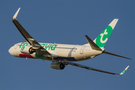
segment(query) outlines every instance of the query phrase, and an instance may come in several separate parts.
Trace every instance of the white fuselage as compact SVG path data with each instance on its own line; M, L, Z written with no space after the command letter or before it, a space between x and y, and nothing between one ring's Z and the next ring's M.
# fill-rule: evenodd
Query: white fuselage
M126 67L124 71L119 74L97 69L95 68L89 67L82 65L71 62L68 61L80 61L92 58L103 53L104 53L120 57L128 59L131 59L126 57L125 57L111 53L105 51L104 47L108 39L116 24L118 20L119 19L114 19L101 33L94 41L92 40L86 35L85 36L88 42L88 44L82 45L73 45L65 44L47 43L39 43L27 32L17 20L16 18L19 12L20 8L19 7L17 11L14 15L12 19L12 21L19 31L24 38L27 42L24 42L18 43L13 46L9 49L9 53L12 55L16 57L29 58L34 58L36 59L49 60L53 62L50 65L51 68L59 70L63 70L65 67L65 65L71 65L87 69L88 70L92 70L105 73L116 75L123 75L125 71L126 71L129 66Z
M51 52L51 54L53 58L49 59L51 58L46 58L46 57L42 55L38 55L37 53L33 53L33 54L26 53L31 46L26 42L20 42L22 43L18 43L13 46L9 49L10 54L17 57L30 58L46 59L54 60L65 61L79 61L89 59L94 57L100 54L102 54L102 52L100 51L94 50L89 46L91 45L76 45L64 44L48 43L40 43L40 45L46 49L50 54Z

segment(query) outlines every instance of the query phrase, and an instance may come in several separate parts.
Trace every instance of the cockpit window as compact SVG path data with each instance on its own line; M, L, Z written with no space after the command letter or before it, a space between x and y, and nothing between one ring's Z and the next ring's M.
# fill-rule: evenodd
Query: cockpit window
M21 43L19 43L18 43L13 46L15 50L20 44Z

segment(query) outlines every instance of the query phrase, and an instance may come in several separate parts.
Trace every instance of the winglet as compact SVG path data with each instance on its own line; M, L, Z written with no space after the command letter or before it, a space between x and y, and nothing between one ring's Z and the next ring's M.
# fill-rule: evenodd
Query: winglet
M20 10L20 8L18 8L18 9L14 15L12 19L13 20L15 20Z
M122 75L123 75L129 67L129 65L119 74Z

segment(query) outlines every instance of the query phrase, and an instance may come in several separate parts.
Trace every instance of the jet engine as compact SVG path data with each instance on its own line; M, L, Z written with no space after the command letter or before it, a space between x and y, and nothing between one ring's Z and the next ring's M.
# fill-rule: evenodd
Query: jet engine
M37 51L31 47L26 47L22 50L20 51L23 53L28 54L32 54Z
M65 68L65 64L57 62L52 62L50 65L51 68L59 70L63 70Z

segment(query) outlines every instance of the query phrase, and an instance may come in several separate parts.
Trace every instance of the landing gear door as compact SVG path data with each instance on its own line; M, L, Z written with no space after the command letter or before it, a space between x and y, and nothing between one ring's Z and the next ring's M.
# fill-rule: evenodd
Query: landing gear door
M86 47L82 46L80 50L80 54L83 54L84 48Z

